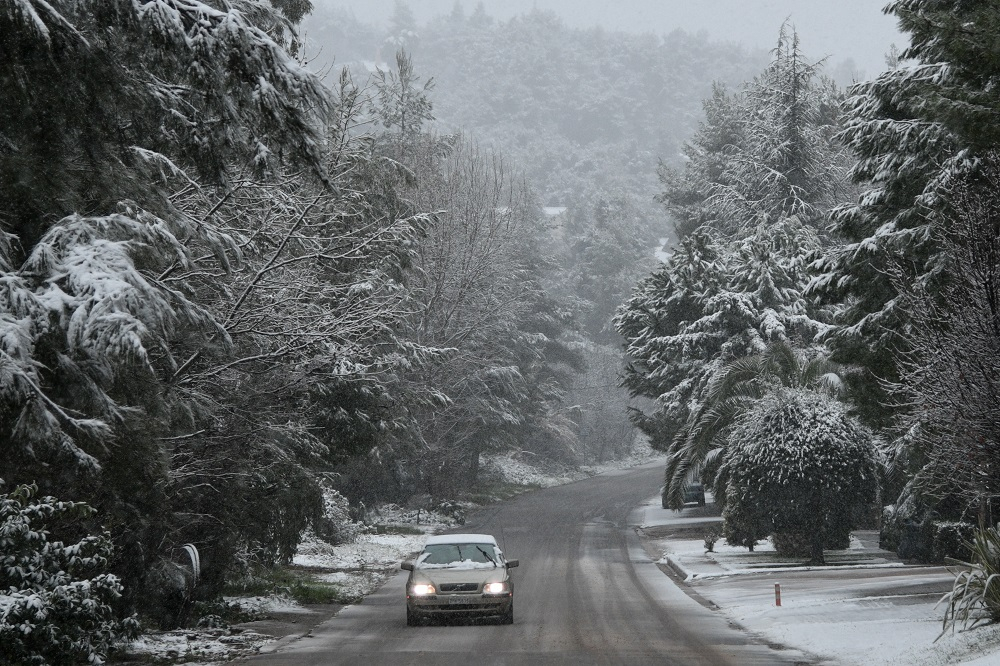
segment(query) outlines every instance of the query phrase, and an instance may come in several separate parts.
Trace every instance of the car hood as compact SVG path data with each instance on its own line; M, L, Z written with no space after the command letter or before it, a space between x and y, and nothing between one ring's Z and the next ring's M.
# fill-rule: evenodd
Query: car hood
M500 582L507 580L508 576L506 568L502 567L494 568L438 568L428 569L416 568L411 575L411 582L418 583L431 583L435 584L448 583L473 582L479 583Z

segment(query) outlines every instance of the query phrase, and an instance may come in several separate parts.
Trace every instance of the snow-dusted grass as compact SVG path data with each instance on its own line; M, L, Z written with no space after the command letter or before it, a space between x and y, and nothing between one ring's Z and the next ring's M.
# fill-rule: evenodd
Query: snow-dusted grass
M421 550L428 534L448 523L424 523L429 532L413 535L387 534L361 534L355 543L334 546L308 535L300 545L298 554L293 558L293 565L320 570L314 574L319 581L339 584L348 596L362 597L374 591L391 575L397 571L400 561L413 556Z
M546 466L541 467L533 464L538 457L526 452L507 452L483 457L481 465L481 473L484 479L505 483L530 489L556 486L590 477L610 470L632 467L654 461L663 459L663 454L652 450L644 438L636 438L636 442L631 452L622 458L604 463L585 465L578 468Z
M481 474L484 480L517 486L528 489L551 487L587 477L588 473L568 468L550 469L544 469L534 466L529 461L532 455L518 452L506 452L483 457L481 464Z
M139 637L129 648L129 654L150 663L191 662L219 663L257 652L262 647L274 639L251 631L233 634L222 630L212 631L198 631L179 629L175 631L156 632Z

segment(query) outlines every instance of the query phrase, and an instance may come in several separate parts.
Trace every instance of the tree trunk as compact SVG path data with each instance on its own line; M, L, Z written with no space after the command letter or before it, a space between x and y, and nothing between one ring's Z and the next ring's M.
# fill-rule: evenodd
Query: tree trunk
M825 530L818 530L812 535L811 546L811 557L809 561L809 565L820 566L825 564L824 555L823 555L825 540Z

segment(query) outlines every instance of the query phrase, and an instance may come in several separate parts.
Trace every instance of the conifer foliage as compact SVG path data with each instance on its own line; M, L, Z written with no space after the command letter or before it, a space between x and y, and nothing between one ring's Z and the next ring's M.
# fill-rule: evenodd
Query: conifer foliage
M823 355L816 338L830 329L830 313L804 294L811 277L806 257L825 246L824 219L838 192L847 186L842 151L831 139L840 120L835 108L840 94L802 54L795 30L783 26L769 67L734 96L717 86L705 105L706 120L688 151L691 159L683 172L660 169L665 188L661 199L676 220L678 232L688 230L664 265L641 285L619 311L615 324L626 340L630 362L623 382L633 393L656 401L648 413L634 412L634 422L650 436L653 446L668 453L667 494L672 503L682 502L684 486L699 475L707 458L724 452L724 437L703 439L704 420L717 407L710 394L735 361L764 353L778 343L809 359Z
M222 255L232 242L174 208L164 194L165 179L198 177L224 183L232 163L269 169L280 154L302 159L321 175L316 120L331 104L319 81L296 65L278 43L286 20L259 2L227 3L224 10L196 1L109 2L16 0L0 6L0 81L6 97L0 115L1 264L4 276L0 391L6 396L0 426L25 464L58 460L96 469L107 456L109 425L127 418L136 394L121 384L123 367L142 383L156 380L159 365L171 365L169 336L181 326L194 335L221 337L210 317L185 293L158 279L172 262L193 264L192 245L198 241Z
M853 382L864 395L864 417L874 424L887 425L893 410L883 407L891 403L880 382L894 382L899 375L895 352L909 349L909 316L894 283L905 277L904 282L936 292L949 273L935 239L953 216L947 194L951 183L976 174L984 156L996 147L999 137L996 120L1000 104L991 92L1000 83L1000 62L996 55L995 37L1000 23L995 3L988 0L896 0L885 7L911 39L893 67L873 80L859 84L850 93L842 139L857 157L851 173L865 191L854 203L846 203L835 212L835 232L846 243L815 262L820 274L810 292L845 305L840 324L829 341L837 360L866 368Z

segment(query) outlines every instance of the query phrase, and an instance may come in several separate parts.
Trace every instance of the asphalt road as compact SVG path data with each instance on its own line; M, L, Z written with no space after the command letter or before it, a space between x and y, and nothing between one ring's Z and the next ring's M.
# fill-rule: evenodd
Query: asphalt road
M759 644L687 595L648 558L628 520L633 509L658 491L663 467L658 464L604 474L584 481L530 493L476 515L459 531L493 533L509 558L520 559L520 567L513 570L515 613L513 626L471 621L411 628L405 625L404 574L397 575L359 605L348 607L305 637L279 651L240 662L252 666L356 664L463 664L550 664L765 665L802 663L792 655Z

